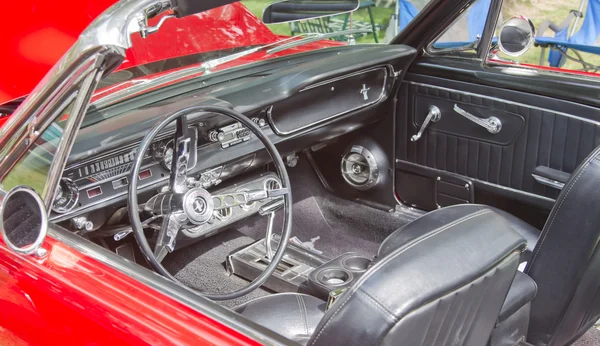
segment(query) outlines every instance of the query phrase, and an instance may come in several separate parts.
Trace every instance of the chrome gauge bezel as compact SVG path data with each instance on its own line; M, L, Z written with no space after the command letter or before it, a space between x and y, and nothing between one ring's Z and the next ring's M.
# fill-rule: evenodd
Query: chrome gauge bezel
M154 159L158 162L166 169L171 172L171 166L172 158L174 147L174 141L175 140L171 139L165 142L161 142L158 147L154 152ZM171 159L168 163L166 159L167 157L167 152L171 149Z
M56 206L56 202L57 196L55 195L52 206L52 211L59 214L63 214L68 212L72 210L76 206L79 201L79 190L77 186L73 180L69 178L63 177L59 183L59 188L64 191L65 190L63 186L66 186L68 190L74 194L74 198L71 198L65 205L60 207ZM57 195L59 190L57 188Z

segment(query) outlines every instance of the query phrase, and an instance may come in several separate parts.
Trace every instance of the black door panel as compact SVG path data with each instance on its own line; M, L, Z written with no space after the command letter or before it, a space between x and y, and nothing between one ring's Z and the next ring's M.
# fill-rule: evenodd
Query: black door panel
M430 208L435 205L433 193L427 192L417 198L412 188L417 180L421 186L427 185L421 178L435 179L432 170L470 178L475 182L475 188L484 187L487 204L494 204L494 198L512 198L530 207L551 206L548 200L558 197L559 190L537 183L531 174L537 166L544 166L570 174L576 167L600 142L600 111L593 107L533 94L429 76L409 73L400 90L397 115L396 158L400 161L397 167L396 192L405 203ZM482 117L494 115L503 120L503 128L500 134L493 135L454 112L452 108L456 104L475 115ZM411 142L410 137L416 133L425 116L430 105L437 105L442 111L441 121L431 124L418 142ZM475 202L482 202L480 195L475 193ZM406 166L403 162L410 165L410 173ZM435 186L432 180L428 186Z

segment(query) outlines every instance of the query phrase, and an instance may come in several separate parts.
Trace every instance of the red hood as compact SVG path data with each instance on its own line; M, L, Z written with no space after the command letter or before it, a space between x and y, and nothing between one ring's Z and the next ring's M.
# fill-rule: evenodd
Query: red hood
M3 5L3 12L14 14L5 16L4 20L0 22L0 38L2 50L0 57L0 105L28 94L48 71L71 46L89 23L117 0L63 0L59 7L53 1L39 0L36 1L10 1ZM134 49L127 52L126 60L120 68L121 69L176 57L200 53L275 42L280 38L275 35L241 3L233 3L199 14L179 19L166 20L160 31L143 40L137 33L132 36ZM156 23L159 18L154 18L150 24Z

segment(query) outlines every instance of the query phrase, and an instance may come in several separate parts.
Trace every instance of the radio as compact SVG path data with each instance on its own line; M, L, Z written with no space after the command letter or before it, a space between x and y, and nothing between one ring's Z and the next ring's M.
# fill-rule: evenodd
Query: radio
M245 142L251 139L251 131L238 122L218 129L213 129L208 132L208 139L213 142L220 142L221 147L225 149L229 147L240 143ZM257 120L251 119L260 126L262 127L267 125L263 118L261 123L256 117Z

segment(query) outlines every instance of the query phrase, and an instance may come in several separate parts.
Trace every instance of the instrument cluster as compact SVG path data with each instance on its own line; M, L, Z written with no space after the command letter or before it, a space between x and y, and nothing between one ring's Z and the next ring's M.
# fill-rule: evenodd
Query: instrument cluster
M88 210L92 207L99 207L119 196L126 196L129 177L138 149L139 143L135 143L124 148L112 151L104 155L68 166L63 175L56 193L52 209L54 215L50 218L54 221L61 221L67 219L79 211ZM156 141L144 155L142 165L138 176L140 189L159 183L168 181L174 154L174 140L172 134L165 134L162 138ZM238 121L232 124L212 128L199 136L198 129L194 126L190 127L189 133L197 147L190 151L190 164L188 169L192 169L196 163L198 146L217 142L222 150L247 142L252 138L251 132ZM245 170L252 163L254 156L248 156L235 159L229 164L211 168L201 172L197 177L200 184L205 188L219 184L224 178ZM254 122L261 127L268 126L263 118L252 118Z
M105 199L121 192L125 193L129 182L129 177L138 148L137 144L127 148L112 152L88 161L69 166L64 173L55 196L52 211L58 214L65 214L80 206ZM142 185L150 181L155 182L161 179L167 179L173 156L173 139L169 137L158 141L152 145L151 149L144 155L142 167L138 178Z

